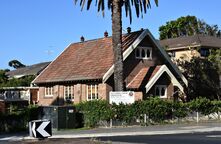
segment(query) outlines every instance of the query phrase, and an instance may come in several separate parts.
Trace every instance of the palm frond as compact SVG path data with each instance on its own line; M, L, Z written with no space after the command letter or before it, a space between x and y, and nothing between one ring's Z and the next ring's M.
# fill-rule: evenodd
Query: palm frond
M77 4L77 0L74 0L74 4L76 5Z
M88 0L87 6L87 10L89 10L92 0Z
M141 16L143 19L143 10L142 5L143 7L142 0L139 0L140 4L139 3L140 7Z
M81 0L81 4L80 2L81 8L81 12L83 10L85 3L86 0Z
M158 8L158 0L155 0L155 3Z
M112 9L112 0L108 0L108 8L109 10Z

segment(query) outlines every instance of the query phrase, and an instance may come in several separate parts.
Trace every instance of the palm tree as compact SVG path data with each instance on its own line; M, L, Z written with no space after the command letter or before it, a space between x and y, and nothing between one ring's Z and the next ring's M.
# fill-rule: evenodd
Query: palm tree
M112 44L114 55L114 81L115 85L114 90L117 91L122 91L124 90L123 73L123 66L122 45L122 9L123 5L125 7L126 17L129 16L130 22L131 24L132 20L132 11L131 6L134 6L136 13L137 17L142 16L143 16L143 13L146 13L147 8L151 8L150 0L107 0L107 4L108 8L112 13L111 18L112 16ZM105 5L105 0L96 0L96 5L98 8L98 12L101 11L104 15ZM89 10L92 2L92 0L80 0L80 5L83 11L83 9L85 5L86 2L87 4L87 10ZM158 5L158 0L154 0L156 5ZM75 0L75 5L77 1L78 0Z

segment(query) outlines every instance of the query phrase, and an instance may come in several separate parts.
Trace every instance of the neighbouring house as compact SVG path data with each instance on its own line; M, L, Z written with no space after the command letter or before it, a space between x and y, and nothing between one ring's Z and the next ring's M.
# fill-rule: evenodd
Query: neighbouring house
M197 35L190 36L186 36L175 38L160 40L160 44L164 47L170 56L171 56L172 60L176 60L181 59L189 61L192 57L208 57L211 49L220 49L221 47L221 38L215 37L216 36L211 36L200 34L195 34Z
M190 36L186 36L175 38L160 40L160 44L165 48L171 58L174 62L177 60L185 60L190 61L192 57L207 57L210 55L210 51L213 50L221 49L221 38L213 36L206 35L200 34L195 34L197 35ZM221 75L219 76L220 82L220 88L221 86ZM220 58L221 60L221 55Z
M78 103L82 101L87 101L97 99L102 99L109 100L109 92L114 89L113 69L114 70L113 60L112 37L108 37L106 32L103 38L85 41L83 36L80 42L70 44L54 61L50 63L46 69L41 73L36 78L32 83L39 86L39 105L47 106L48 105L63 105L67 103ZM182 93L184 96L184 90L187 85L187 80L173 63L163 48L161 48L159 44L152 35L148 29L144 30L123 34L122 39L123 60L124 66L124 73L125 91L135 91L135 100L140 100L145 99L151 96L158 96L165 99L174 99L178 93Z
M6 75L10 78L21 78L27 76L36 76L40 74L44 69L45 68L51 63L49 62L43 62L41 63L40 63L24 67L16 69L17 70L14 70L6 72Z
M6 113L4 112L10 112L13 106L18 108L22 108L29 105L29 104L33 104L37 103L38 99L38 92L39 88L37 87L2 87L4 88L0 88L0 112Z
M28 86L7 87L1 87L0 90L0 112L6 112L10 111L11 107L13 107L13 106L21 108L30 104L35 104L38 102L39 88L39 87L30 86L30 84L26 85ZM14 79L12 78L18 79L22 79L28 76L33 76L35 77L40 74L40 72L51 62L44 62L42 63L36 64L29 66L24 67L13 70L6 73L9 79Z

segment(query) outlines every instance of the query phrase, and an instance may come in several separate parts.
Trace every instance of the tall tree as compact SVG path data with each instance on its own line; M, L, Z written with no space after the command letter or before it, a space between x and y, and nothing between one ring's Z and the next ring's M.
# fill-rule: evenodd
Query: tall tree
M1 70L0 68L0 84L3 83L5 83L7 80L8 79L6 75L6 71L5 70Z
M184 76L187 78L189 85L186 92L187 96L187 100L190 100L201 97L205 97L209 99L220 99L219 77L218 68L216 64L210 61L211 60L204 58L200 58L194 57L189 61L184 61L182 60L177 62L178 65L183 71Z
M190 36L196 34L203 34L207 35L220 37L221 33L221 32L219 29L218 25L210 25L205 22L205 21L197 19L197 17L193 16L184 16L186 17L181 17L175 20L170 21L166 22L166 24L159 27L160 37L161 41L163 39L174 38L182 36Z
M17 60L11 60L11 62L10 60L8 64L11 68L12 67L16 69L21 68L26 66L19 61Z
M150 0L107 0L107 4L108 8L112 13L111 18L112 16L112 45L114 53L114 73L115 91L123 91L124 89L123 65L122 46L122 9L123 5L125 7L126 17L129 16L130 22L132 22L132 11L131 6L134 6L136 13L137 17L142 16L144 12L145 14L147 9L151 7ZM98 13L101 10L104 15L105 5L105 1L103 0L96 0L96 5L98 9ZM87 4L87 9L88 11L93 0L80 0L80 7L81 5L83 11L83 9L86 2ZM155 4L158 5L158 0L155 0ZM78 0L75 0L75 5L77 1Z

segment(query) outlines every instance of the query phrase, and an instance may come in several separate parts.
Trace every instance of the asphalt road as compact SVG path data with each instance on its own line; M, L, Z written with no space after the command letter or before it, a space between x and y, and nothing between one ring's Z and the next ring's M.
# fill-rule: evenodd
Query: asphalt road
M105 137L97 138L97 140L105 141L108 142L125 144L127 143L146 144L221 144L221 132L211 132L207 133L195 133L189 134L163 135L155 135L149 136L151 135L146 136L142 135L143 136L123 136L109 137Z
M206 133L198 133L180 134L160 135L147 135L127 136L119 136L107 137L87 138L65 138L55 139L35 140L24 140L16 141L12 140L0 141L0 144L33 144L31 143L38 144L43 144L41 143L48 144L221 144L221 132L208 132Z

